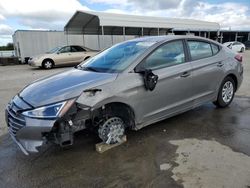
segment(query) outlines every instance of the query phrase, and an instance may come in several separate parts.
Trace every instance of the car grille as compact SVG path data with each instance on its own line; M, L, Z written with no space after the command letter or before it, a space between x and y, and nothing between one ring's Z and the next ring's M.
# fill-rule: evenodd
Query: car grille
M22 110L13 102L11 102L7 107L7 118L6 116L8 126L9 128L9 132L12 136L16 136L18 130L25 126L25 120L24 116L20 113L18 111Z

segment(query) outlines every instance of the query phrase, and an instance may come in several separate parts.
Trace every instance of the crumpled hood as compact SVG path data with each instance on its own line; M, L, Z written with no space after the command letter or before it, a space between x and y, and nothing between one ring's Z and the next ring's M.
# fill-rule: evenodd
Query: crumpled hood
M75 69L71 69L71 70L41 79L34 82L24 88L19 94L26 102L35 107L43 106L72 98L77 97L83 92L83 90L92 88L115 80L118 74L114 73L102 73L86 71Z

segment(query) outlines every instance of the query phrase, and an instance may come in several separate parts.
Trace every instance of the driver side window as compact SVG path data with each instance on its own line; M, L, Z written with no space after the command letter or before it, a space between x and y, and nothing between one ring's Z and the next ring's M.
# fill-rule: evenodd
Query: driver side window
M180 40L177 41L169 42L168 43L161 46L153 52L150 56L145 59L143 64L142 67L146 69L151 69L153 70L162 68L178 64L181 64L185 62L185 55L184 51L183 42Z
M70 46L66 46L60 49L60 53L67 53L71 52L71 50Z

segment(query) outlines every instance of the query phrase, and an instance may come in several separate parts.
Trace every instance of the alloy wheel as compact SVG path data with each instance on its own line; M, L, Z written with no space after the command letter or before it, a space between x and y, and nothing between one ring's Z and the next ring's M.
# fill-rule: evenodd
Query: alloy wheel
M44 66L44 68L49 69L51 69L53 65L52 66L52 62L48 61L45 61Z
M223 85L222 92L222 98L225 103L229 103L231 100L233 96L234 92L234 87L232 83L233 82L228 81Z

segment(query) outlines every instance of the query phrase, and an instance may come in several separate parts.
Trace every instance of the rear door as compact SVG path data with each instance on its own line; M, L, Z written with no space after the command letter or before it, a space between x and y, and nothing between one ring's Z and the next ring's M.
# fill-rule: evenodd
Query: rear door
M83 48L79 46L71 46L72 58L72 63L79 63L83 61L86 56L86 50Z
M194 99L194 107L202 103L209 101L213 99L218 95L216 91L224 74L223 69L224 64L223 63L223 57L220 53L220 47L216 44L203 40L187 40L187 46L189 50L189 54L191 62L192 70L192 84L193 88L192 93Z
M56 55L55 53L54 59L53 59L57 66L58 65L63 64L67 64L72 62L71 47L69 46L64 46L66 47L62 47Z

